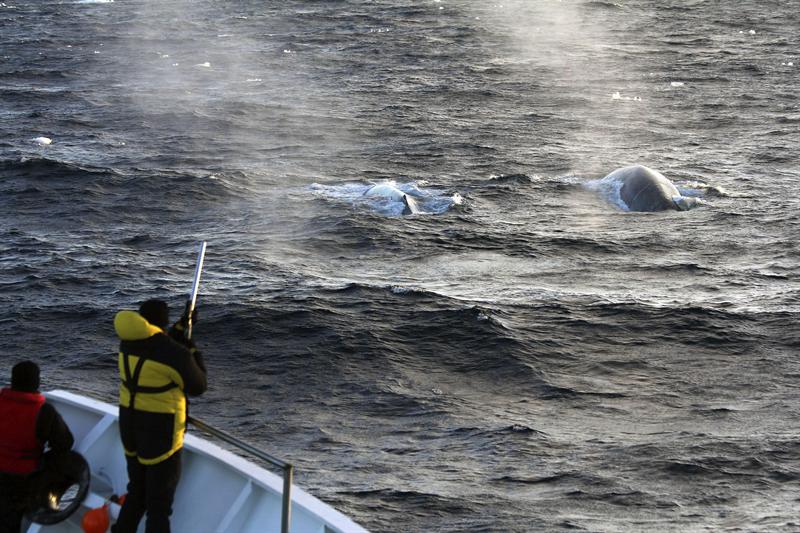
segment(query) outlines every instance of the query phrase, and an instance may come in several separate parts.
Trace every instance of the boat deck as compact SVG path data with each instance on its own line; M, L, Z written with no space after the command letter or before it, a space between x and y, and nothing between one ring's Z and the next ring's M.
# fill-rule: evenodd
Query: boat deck
M210 442L187 433L184 446L182 476L176 495L171 523L174 533L190 532L251 533L280 532L281 523L283 479L253 463ZM92 475L90 493L79 510L65 522L51 526L29 525L27 533L81 532L80 521L86 510L102 506L113 494L120 495L126 493L127 477L123 450L119 438L116 406L65 391L58 390L46 393L49 402L57 408L75 436L75 450L83 455L91 466ZM367 531L350 519L301 489L292 487L291 533L359 533ZM119 505L108 502L113 523L119 511ZM140 526L143 531L144 520Z

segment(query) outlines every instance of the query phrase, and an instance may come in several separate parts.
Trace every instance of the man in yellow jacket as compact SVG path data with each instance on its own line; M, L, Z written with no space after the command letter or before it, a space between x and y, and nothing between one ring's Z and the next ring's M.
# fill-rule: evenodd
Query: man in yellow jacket
M113 533L134 533L146 512L146 533L169 533L173 499L181 473L181 452L187 417L187 396L196 396L205 392L207 385L206 369L201 355L191 341L184 339L183 331L188 320L186 315L168 331L169 315L167 304L160 300L148 300L141 305L139 311L119 311L113 323L120 339L119 370L121 380L119 402L119 426L122 443L125 450L129 480L127 495L116 524L112 528Z

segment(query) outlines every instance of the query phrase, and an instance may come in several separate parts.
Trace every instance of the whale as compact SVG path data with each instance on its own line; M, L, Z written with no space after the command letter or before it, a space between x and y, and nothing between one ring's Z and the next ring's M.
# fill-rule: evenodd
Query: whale
M404 208L401 214L406 215L419 213L419 208L414 198L396 187L388 183L381 183L373 186L366 190L362 195L366 197L376 197L404 203Z
M683 196L674 184L659 172L642 165L635 165L617 169L606 176L602 181L609 182L617 182L621 185L619 192L622 200L631 211L646 212L653 212L671 210L688 210L700 204L696 198Z

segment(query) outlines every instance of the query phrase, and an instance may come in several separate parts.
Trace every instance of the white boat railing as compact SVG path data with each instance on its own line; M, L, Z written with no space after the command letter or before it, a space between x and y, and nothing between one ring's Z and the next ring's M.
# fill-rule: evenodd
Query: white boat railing
M291 518L291 492L293 477L293 465L277 458L223 431L213 427L202 421L196 418L189 416L186 420L197 428L245 452L269 463L283 471L282 510L281 519L281 533L289 533Z
M293 467L286 462L276 458L252 445L196 419L192 419L193 431L185 435L182 480L176 493L172 523L175 531L214 531L218 533L262 533L266 531L294 533L368 533L367 530L333 508L293 484ZM118 427L118 406L92 397L63 390L53 390L46 393L47 400L55 406L75 437L75 450L86 458L92 471L92 485L86 498L81 504L82 511L61 523L47 526L30 524L26 533L68 533L80 530L82 513L106 507L110 521L117 518L121 507L113 501L113 495L123 494L128 480L126 463ZM285 473L283 477L276 471L278 467Z

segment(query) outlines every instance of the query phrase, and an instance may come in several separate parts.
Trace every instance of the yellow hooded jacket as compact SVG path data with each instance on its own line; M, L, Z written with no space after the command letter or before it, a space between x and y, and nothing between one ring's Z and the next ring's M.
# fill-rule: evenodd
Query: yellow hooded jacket
M119 370L121 381L119 396L120 414L119 418L120 436L127 456L136 456L140 463L150 465L162 462L182 448L186 424L187 408L186 395L195 396L204 393L207 386L206 373L202 358L194 348L185 346L173 339L160 328L151 324L136 311L119 311L113 323L120 339Z

